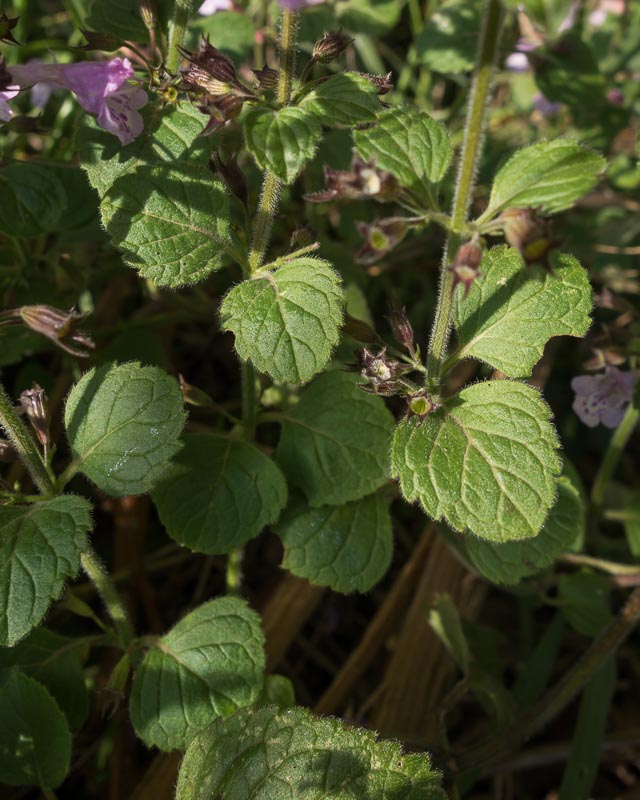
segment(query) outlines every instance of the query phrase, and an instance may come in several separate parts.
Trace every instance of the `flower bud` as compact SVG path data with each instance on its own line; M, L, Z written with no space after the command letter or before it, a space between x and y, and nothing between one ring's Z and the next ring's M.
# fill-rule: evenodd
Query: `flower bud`
M13 18L9 18L3 9L0 13L0 41L5 43L18 45L20 44L14 37L12 31L16 26L20 18L19 17Z
M466 297L472 284L479 276L479 267L482 260L482 250L480 246L472 241L461 246L458 250L455 258L449 269L453 274L453 279L452 292L455 291L457 285L461 283L464 288L463 297Z
M317 237L316 233L310 225L306 224L298 227L291 234L289 245L289 250L294 251L309 247L317 241Z
M225 164L222 160L219 151L212 152L212 159L216 169L227 187L243 204L246 208L248 205L248 185L244 174L239 167L237 163L237 157L235 154L229 157Z
M230 94L222 97L212 97L208 96L205 98L206 102L198 106L201 112L210 116L208 123L200 134L200 136L206 136L213 133L225 125L225 124L239 115L242 109L244 102L242 98Z
M181 49L181 53L189 60L189 65L181 71L181 81L184 88L188 91L205 93L216 97L230 95L241 97L254 97L253 92L239 81L234 65L224 53L211 45L207 38L202 38L197 52L193 54Z
M38 384L34 384L32 389L26 390L20 395L20 400L22 408L26 416L35 432L38 439L46 453L50 443L47 401L46 393Z
M342 30L340 28L338 31L329 33L325 32L322 39L316 42L313 47L312 56L313 60L320 63L329 63L338 58L355 40L342 34Z
M252 70L256 78L259 82L259 89L271 91L276 89L279 79L279 75L277 71L265 65L259 70Z
M401 308L392 307L386 317L390 324L394 338L400 345L407 349L412 356L416 356L416 347L414 341L414 333L410 322L407 316L405 307Z
M24 324L32 330L45 336L71 355L79 357L86 357L90 354L67 343L70 341L88 349L94 349L95 345L92 339L86 334L76 329L76 325L85 318L87 314L79 314L73 308L66 312L44 305L32 305L21 307L15 310L14 315L20 318Z
M156 5L154 0L138 0L138 8L143 22L148 31L155 31L157 19L156 14Z
M376 333L369 324L364 321L354 317L345 312L345 320L343 328L343 334L363 343L369 344L378 341L378 337Z

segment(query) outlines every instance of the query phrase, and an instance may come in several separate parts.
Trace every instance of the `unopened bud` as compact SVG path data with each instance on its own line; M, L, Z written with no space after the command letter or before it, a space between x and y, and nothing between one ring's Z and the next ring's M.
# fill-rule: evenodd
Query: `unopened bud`
M148 31L154 31L156 27L156 5L154 0L138 0L138 8L143 22Z
M279 78L279 75L277 71L265 65L259 70L252 70L259 83L260 89L270 91L274 90L277 86Z
M237 164L237 157L235 154L229 157L225 163L217 150L212 153L212 160L219 174L227 187L243 204L246 208L248 205L248 185L244 174Z
M343 328L343 333L357 341L367 344L377 342L379 337L370 325L364 321L354 317L345 312L345 320Z
M312 53L312 57L316 62L325 63L329 63L338 58L355 40L342 34L342 30L340 28L337 32L324 33L323 38L314 44Z
M453 292L458 284L462 284L464 288L463 297L466 297L470 288L473 283L479 276L479 267L482 260L482 250L480 246L472 242L470 242L461 246L458 250L455 258L449 269L453 274L453 281L452 290Z
M392 307L386 317L390 324L394 338L399 344L407 349L411 355L416 355L416 350L414 339L414 332L408 318L404 307L400 309Z
M90 354L76 347L71 346L69 342L75 343L87 349L93 349L95 345L92 339L86 334L76 329L77 324L85 319L86 315L77 313L73 308L67 312L46 305L31 305L21 307L13 313L21 318L24 324L32 330L45 336L71 355L82 357L86 357Z
M310 225L306 224L296 228L292 233L290 238L289 247L290 251L294 251L309 247L317 241L316 233Z
M179 51L189 60L189 64L181 73L182 84L187 91L203 92L216 97L230 95L235 95L239 97L254 97L253 92L239 81L234 65L224 53L211 45L207 39L203 38L200 43L198 51L194 54L182 49Z
M38 385L34 384L33 388L22 392L20 399L22 408L34 431L40 443L46 452L50 444L47 399L45 391Z
M19 22L19 17L13 18L9 18L4 10L0 14L0 41L5 43L18 45L20 44L14 37L12 32Z
M211 397L202 390L188 383L187 382L182 375L179 375L179 382L185 403L197 407L201 407L205 408L212 407L214 403Z

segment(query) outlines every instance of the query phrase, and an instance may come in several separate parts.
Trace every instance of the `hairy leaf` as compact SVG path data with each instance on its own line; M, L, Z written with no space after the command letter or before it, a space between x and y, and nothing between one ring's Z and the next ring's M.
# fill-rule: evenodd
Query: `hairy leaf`
M482 3L478 0L445 0L431 13L416 40L416 51L420 62L429 68L441 73L452 74L467 72L474 69L478 38L481 25Z
M286 800L305 797L328 800L444 800L439 774L432 770L428 754L403 754L398 742L378 741L374 731L348 728L338 719L315 717L305 709L299 707L282 711L271 706L256 710L246 709L215 723L192 742L184 758L178 779L177 800Z
M584 336L590 325L589 313L592 307L592 292L587 273L573 256L556 252L551 255L549 272L541 267L525 267L518 251L502 246L491 249L484 257L481 268L481 276L473 282L465 298L463 290L458 290L454 299L453 319L458 333L460 348L456 355L460 359L470 356L480 359L513 378L528 377L535 363L541 358L548 339L558 335Z
M153 493L153 498L161 520L170 535L179 543L193 550L209 554L227 553L257 536L264 527L276 521L287 500L287 486L283 475L275 463L252 444L217 434L187 434L184 438L184 447Z
M306 161L313 157L322 133L320 124L314 115L305 110L294 107L286 107L274 112L267 109L254 109L248 113L244 121L246 145L261 169L268 169L285 183L293 183Z
M338 592L366 592L380 580L389 566L393 547L391 523L387 500L380 494L376 493L365 498L338 506L324 506L317 508L309 508L300 503L286 514L276 529L284 544L283 566L299 577L307 578L312 583L329 587Z
M488 207L478 220L485 221L507 208L538 208L547 213L554 213L568 208L595 185L605 166L605 160L592 150L570 139L558 139L551 141L543 141L524 148L513 154L495 175Z
M342 323L344 299L339 276L327 261L306 257L289 260L274 268L268 267L232 289L225 297L220 309L222 328L236 334L235 346L241 358L251 361L259 371L268 373L274 380L281 382L304 383L323 369L339 339L339 329Z
M444 407L420 421L416 416L403 420L397 427L392 449L392 467L394 476L399 478L403 495L408 501L419 500L428 515L437 520L444 518L453 529L467 531L495 543L534 537L538 534L555 499L556 479L561 466L556 452L558 442L555 431L549 421L550 410L536 390L524 384L506 380L496 380L472 385L447 401Z
M71 736L65 716L47 690L35 680L14 668L3 671L0 675L0 782L16 786L32 785L47 788L54 788L62 782L69 768L71 752Z
M192 738L213 721L255 701L261 690L265 663L264 640L258 615L239 599L227 597L205 603L189 614L155 643L136 672L132 688L130 712L132 721L137 733L148 746L156 745L163 750L184 749Z
M37 628L32 631L29 636L13 647L0 648L0 669L15 667L36 680L47 689L67 718L69 726L74 729L79 728L86 719L89 709L89 700L80 658L81 645L68 638L57 634L44 628Z
M377 167L393 174L401 186L411 191L430 208L437 208L437 184L441 181L450 166L452 155L451 143L446 129L426 113L415 108L394 109L382 113L376 126L355 132L354 137L358 151L365 160L374 160Z
M104 491L114 496L136 495L150 491L167 468L169 461L179 448L179 437L184 423L183 400L177 381L157 367L141 366L137 361L118 365L107 364L86 373L71 391L65 409L65 423L76 466Z
M22 506L0 507L0 645L13 646L42 620L52 600L58 598L67 579L76 575L80 565L80 557L87 545L87 533L91 528L91 505L85 499L71 495L62 496L26 507Z
M551 510L541 531L535 538L497 544L485 541L472 536L467 537L467 549L472 561L484 576L495 583L504 584L516 584L523 578L535 574L552 565L558 556L570 550L575 541L583 535L585 520L585 512L579 488L574 485L568 477L562 475L558 480L558 499Z
M290 484L302 490L312 506L337 505L362 498L382 486L389 478L389 447L393 431L393 418L381 398L364 393L359 387L359 379L351 374L335 371L320 376L302 392L299 403L284 415L281 437L277 452L277 459Z
M374 121L381 107L376 88L365 76L354 73L340 73L318 83L301 99L299 107L312 114L323 126L330 127L344 126L348 127L361 123Z

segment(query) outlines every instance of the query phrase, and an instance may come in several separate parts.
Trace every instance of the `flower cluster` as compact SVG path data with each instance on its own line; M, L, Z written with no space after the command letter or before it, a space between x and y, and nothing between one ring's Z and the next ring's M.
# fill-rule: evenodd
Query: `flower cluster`
M99 126L117 136L123 145L128 144L142 132L143 121L139 111L148 101L147 93L136 83L130 81L135 75L129 59L114 58L108 61L65 64L47 64L36 62L4 68L0 76L0 122L8 122L14 114L9 102L22 90L41 84L57 89L63 88L73 92L82 108L96 116Z

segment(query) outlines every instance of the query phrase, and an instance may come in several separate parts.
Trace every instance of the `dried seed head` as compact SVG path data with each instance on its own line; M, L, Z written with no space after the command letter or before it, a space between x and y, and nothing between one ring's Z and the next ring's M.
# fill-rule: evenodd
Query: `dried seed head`
M95 348L94 342L88 335L76 329L77 324L86 318L86 314L80 314L73 308L66 312L46 305L28 305L16 309L14 316L19 317L25 325L32 330L45 336L67 352L78 357L86 357L90 354L84 350L71 346L71 342L89 350Z
M188 59L189 65L181 71L181 82L184 90L203 93L217 97L229 95L234 95L240 97L254 97L253 92L239 81L234 65L224 53L211 45L207 38L202 38L197 53L191 53L185 50L181 50L184 57Z
M275 90L278 83L279 75L277 71L265 65L259 70L252 70L256 78L259 82L260 89L270 91Z
M329 33L325 32L322 38L314 44L312 55L314 61L322 63L329 63L339 57L355 40L344 35L341 29L337 31Z
M40 443L46 451L50 445L47 399L46 393L38 384L34 384L32 388L23 392L20 396L21 407L35 432Z

